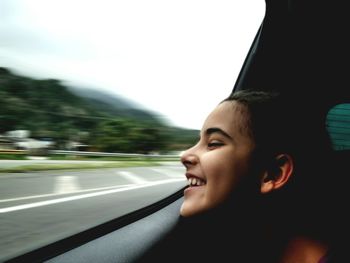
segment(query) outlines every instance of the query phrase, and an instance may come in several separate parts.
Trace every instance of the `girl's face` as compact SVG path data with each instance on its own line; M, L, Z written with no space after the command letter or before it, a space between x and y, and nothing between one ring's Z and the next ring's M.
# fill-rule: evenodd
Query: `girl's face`
M199 142L191 148L185 151L181 158L182 162L186 168L186 176L189 182L189 187L184 190L184 201L180 210L180 214L185 217L195 215L206 211L223 203L238 186L242 178L248 174L251 155L254 148L254 144L245 127L247 110L243 105L235 101L225 101L217 106L209 115L205 121L201 130Z

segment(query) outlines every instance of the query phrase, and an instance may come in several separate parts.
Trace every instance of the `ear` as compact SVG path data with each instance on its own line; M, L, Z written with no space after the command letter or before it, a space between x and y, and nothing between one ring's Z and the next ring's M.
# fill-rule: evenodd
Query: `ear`
M261 193L268 193L274 190L276 190L280 188L286 184L290 178L293 172L293 162L292 157L287 154L281 154L277 156L276 155L275 160L274 167L264 172L261 183Z

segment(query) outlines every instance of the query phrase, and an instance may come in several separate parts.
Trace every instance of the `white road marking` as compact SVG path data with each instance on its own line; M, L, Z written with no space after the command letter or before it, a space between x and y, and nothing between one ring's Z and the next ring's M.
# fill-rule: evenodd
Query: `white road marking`
M48 197L53 196L55 196L67 194L68 193L54 193L50 194L46 194L29 196L13 198L8 199L4 199L0 200L0 203L5 202L17 201L31 199ZM124 185L111 186L105 187L95 188L91 188L82 190L78 190L74 192L69 192L72 194L86 192L97 191L111 189L119 188L129 186L132 184L126 184Z
M124 171L117 171L119 172L115 172L119 175L123 177L129 181L130 181L135 184L143 184L148 182L148 181L130 172Z
M56 185L56 190L54 193L37 195L28 196L12 198L4 199L0 200L0 203L25 200L31 199L42 198L53 196L57 196L67 194L73 194L86 192L97 191L112 189L130 186L132 184L125 184L123 185L112 186L96 188L82 189L76 189L79 187L75 187L76 190L72 189L68 192L67 190L65 191L57 189L58 188ZM130 181L134 181L132 183L144 183L149 182L141 178L135 176L131 173L126 172L122 171L124 172L116 172L117 174L122 173L121 175L125 178ZM173 175L169 176L167 172L165 173L168 177L179 177L184 175L180 173L177 175L175 174L177 173L172 171ZM155 168L153 169L152 167L152 170L156 171L156 172L164 174L164 170Z
M78 185L77 177L75 176L58 176L56 179L55 189L54 193L60 194L65 193L69 193L74 192L79 190L80 188Z
M177 172L173 170L167 169L168 170L155 168L150 168L150 169L167 177L178 178L180 177L185 178L185 170L181 172Z
M81 199L87 198L104 195L120 192L132 190L140 188L148 187L156 185L164 184L172 182L181 181L185 181L182 179L166 179L168 180L164 180L155 182L151 182L140 185L135 185L119 189L115 189L102 191L93 193L86 194L67 197L50 200L38 202L27 204L19 205L10 207L0 208L0 213L6 213L20 210L49 205L65 202Z

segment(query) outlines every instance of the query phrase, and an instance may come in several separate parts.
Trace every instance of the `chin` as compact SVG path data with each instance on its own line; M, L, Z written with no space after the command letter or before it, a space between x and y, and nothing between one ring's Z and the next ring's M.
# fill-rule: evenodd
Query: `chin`
M180 209L180 215L183 217L190 217L199 215L204 213L209 209L206 209L202 207L198 207L197 203L196 205L186 203L186 201L185 200Z
M195 208L185 204L187 203L185 202L184 202L181 207L180 210L180 215L184 217L188 217L193 216L199 213L200 213L197 208L196 210Z
M188 208L187 210L185 203L183 203L180 209L180 215L183 217L187 217L191 215L191 213L190 213L191 211L190 212Z

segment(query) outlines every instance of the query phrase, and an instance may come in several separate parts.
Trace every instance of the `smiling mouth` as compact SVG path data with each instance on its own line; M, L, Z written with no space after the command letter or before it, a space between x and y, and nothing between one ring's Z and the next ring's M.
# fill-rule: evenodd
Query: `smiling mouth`
M188 179L188 185L191 186L201 186L206 184L207 183L203 180L199 178L191 177L189 178Z

